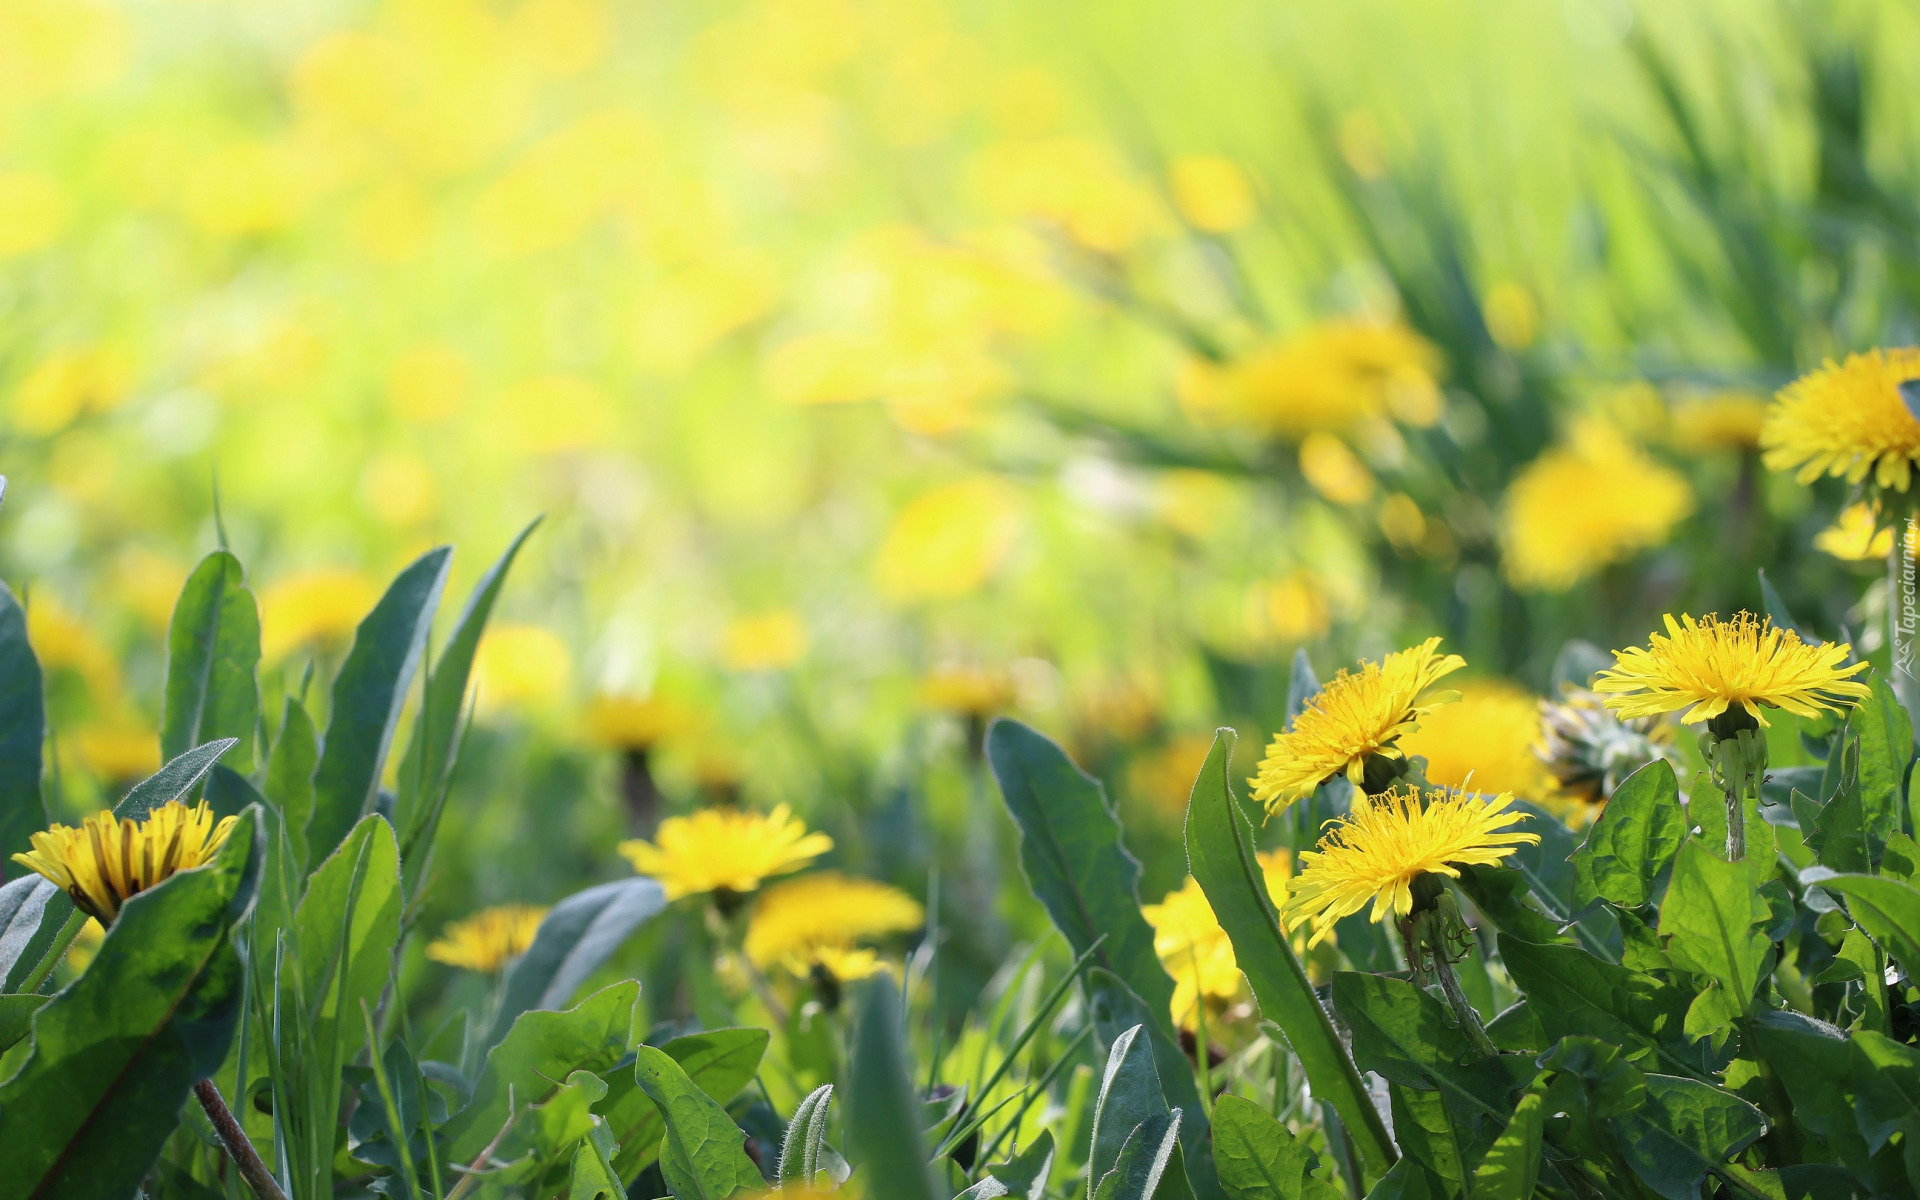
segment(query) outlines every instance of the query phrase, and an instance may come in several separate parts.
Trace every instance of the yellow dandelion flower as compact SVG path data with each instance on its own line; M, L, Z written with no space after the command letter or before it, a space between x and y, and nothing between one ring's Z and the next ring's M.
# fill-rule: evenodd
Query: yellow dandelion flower
M379 598L379 590L371 580L356 572L344 570L316 570L285 577L262 591L260 598L263 661L277 661L300 647L313 643L344 643Z
M591 701L585 713L585 726L593 740L603 745L619 749L647 749L674 734L686 731L693 723L692 714L678 703L660 696L643 698L616 694L600 694Z
M1314 850L1300 854L1302 869L1291 883L1282 915L1290 930L1312 927L1311 947L1333 936L1336 923L1372 904L1371 920L1378 923L1390 913L1404 917L1412 911L1412 885L1425 874L1458 878L1463 865L1496 865L1520 845L1539 843L1536 835L1510 831L1510 826L1528 816L1507 810L1515 799L1509 792L1490 799L1469 794L1396 787L1378 796L1362 799L1345 819L1333 824Z
M1197 881L1189 875L1179 890L1169 893L1159 904L1142 905L1142 913L1154 930L1156 955L1176 983L1171 1005L1173 1017L1185 1028L1195 1028L1202 1003L1225 1009L1245 995L1244 981L1231 942ZM1285 900L1292 858L1283 849L1257 855L1268 892L1276 906Z
M1537 751L1544 737L1539 698L1519 686L1501 680L1477 680L1461 685L1461 700L1433 711L1418 728L1397 742L1403 754L1424 756L1427 761L1425 779L1437 785L1486 793L1510 792L1536 801L1557 790Z
M1741 392L1720 392L1675 404L1671 414L1670 440L1677 449L1692 453L1730 449L1748 450L1759 446L1767 412L1766 402L1759 397Z
M1221 371L1193 370L1184 382L1182 402L1192 409L1251 422L1292 440L1314 433L1347 434L1387 415L1421 426L1438 419L1436 375L1441 365L1437 350L1404 325L1331 319L1288 338L1256 349Z
M1813 538L1813 548L1844 561L1886 560L1893 544L1893 529L1879 527L1877 506L1860 501L1845 508L1831 525Z
M671 817L662 822L654 842L636 839L621 842L617 850L640 872L661 882L669 899L717 891L744 892L755 891L764 880L798 870L833 847L833 840L824 833L808 832L803 822L791 816L788 806L782 804L765 816L735 809L703 809L687 816Z
M1437 680L1466 665L1461 656L1436 654L1441 639L1435 636L1415 647L1388 655L1381 663L1363 662L1357 675L1343 670L1305 705L1288 730L1275 736L1251 783L1254 798L1276 814L1341 771L1358 787L1367 758L1375 754L1404 757L1394 743L1401 735L1415 729L1420 718L1438 704L1458 698L1445 692L1421 699Z
M905 892L879 882L823 871L773 885L756 901L743 945L748 959L761 968L777 965L802 976L817 966L824 966L837 980L850 981L870 976L879 966L878 956L858 944L920 928L924 922L924 907Z
M1675 525L1693 510L1693 494L1685 478L1648 457L1615 430L1594 422L1577 431L1569 446L1549 451L1522 470L1506 491L1501 535L1503 563L1508 578L1520 589L1563 592L1602 567L1664 543Z
M1920 378L1920 349L1901 348L1850 355L1842 364L1833 361L1791 383L1778 394L1760 433L1766 467L1775 470L1797 469L1797 479L1805 485L1824 475L1842 476L1855 485L1872 476L1878 487L1907 491L1915 461L1920 460L1920 424L1906 407L1898 388L1902 382Z
M429 960L480 973L492 973L529 949L548 908L513 904L484 909L464 919L450 923L443 929L441 937L429 943L426 953Z
M984 716L1007 709L1014 703L1015 695L1012 679L1004 672L980 667L954 666L936 669L923 676L916 689L918 702L927 709L969 716Z
M1795 631L1773 628L1769 621L1744 612L1727 622L1712 614L1699 621L1684 613L1678 622L1669 614L1664 618L1667 634L1652 634L1649 646L1615 651L1616 667L1599 674L1593 690L1607 695L1606 706L1631 719L1687 709L1682 724L1712 720L1737 705L1762 726L1768 725L1761 706L1781 708L1797 716L1810 717L1861 701L1871 694L1868 686L1849 677L1867 669L1865 661L1844 667L1852 647L1842 642L1808 646Z
M192 807L175 800L155 809L142 821L118 818L108 809L84 820L78 828L59 824L31 836L31 851L13 855L13 860L64 889L80 909L104 924L110 924L128 898L154 887L177 872L198 867L209 861L225 842L238 817L216 818L205 800Z

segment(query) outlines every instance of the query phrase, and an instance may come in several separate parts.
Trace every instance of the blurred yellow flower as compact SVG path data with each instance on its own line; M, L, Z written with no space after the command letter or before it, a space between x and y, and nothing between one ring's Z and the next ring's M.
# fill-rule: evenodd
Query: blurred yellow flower
M509 961L521 955L531 946L548 908L514 904L484 909L444 927L441 936L428 944L426 954L428 959L458 968L486 974L497 971Z
M1328 632L1332 624L1332 610L1325 589L1311 572L1296 571L1288 575L1256 586L1255 595L1258 610L1255 615L1256 624L1264 626L1261 632L1283 643L1296 645L1313 641Z
M126 900L157 885L178 872L206 864L224 844L238 818L231 816L216 820L205 800L190 808L178 800L153 809L144 819L118 818L105 809L74 827L59 824L31 835L31 851L13 855L13 861L43 876L68 893L78 908L105 924L111 924Z
M1518 588L1563 592L1603 567L1665 543L1675 525L1693 511L1692 490L1682 475L1657 463L1610 428L1591 422L1576 432L1570 445L1549 451L1523 469L1508 487L1501 537L1505 572Z
M766 671L783 669L794 665L805 653L809 640L805 622L798 613L790 609L781 609L752 616L735 618L727 624L722 643L721 660L728 669L738 671Z
M1458 878L1461 865L1497 865L1520 845L1539 844L1538 835L1510 832L1510 827L1528 816L1507 810L1515 799L1510 793L1484 799L1467 794L1396 786L1380 796L1357 799L1348 816L1331 825L1314 850L1300 854L1301 870L1290 885L1283 915L1288 931L1311 927L1310 947L1334 936L1336 923L1372 904L1371 920L1377 924L1389 916L1404 917L1412 911L1412 885L1424 874Z
M66 739L80 768L98 780L115 784L144 779L162 766L159 738L153 722L128 713L114 712L74 728Z
M96 703L111 704L122 699L122 677L117 656L101 639L93 627L64 606L53 593L44 591L32 595L28 605L27 622L29 642L43 669L48 672L71 670L82 678Z
M125 19L118 8L86 0L47 4L31 0L5 0L0 5L0 78L6 81L4 102L11 106L62 93L78 93L110 83L121 74L125 64L128 39ZM7 229L7 222L0 218L0 230Z
M1521 350L1532 344L1538 334L1539 314L1537 304L1529 291L1517 283L1507 281L1495 285L1488 290L1483 302L1483 317L1489 334L1496 344L1507 350Z
M1842 364L1830 361L1782 389L1768 412L1761 435L1765 465L1776 471L1797 469L1797 479L1805 485L1824 475L1839 476L1856 485L1870 477L1878 487L1906 492L1915 461L1920 460L1920 424L1908 409L1899 390L1900 383L1920 378L1920 348L1899 348L1849 355Z
M1334 775L1344 773L1357 788L1361 783L1366 760L1373 755L1404 758L1396 739L1413 729L1435 706L1458 699L1457 693L1426 693L1436 681L1466 665L1461 656L1436 653L1442 638L1434 637L1413 648L1390 654L1379 664L1364 660L1357 674L1343 669L1305 704L1288 729L1274 736L1251 784L1254 797L1275 815Z
M60 232L65 220L66 201L58 184L50 177L34 172L0 172L0 260L37 250L52 242Z
M1749 450L1759 446L1767 412L1766 402L1758 396L1736 392L1719 392L1674 404L1670 417L1670 438L1676 448L1692 453L1720 450Z
M1895 531L1890 527L1880 527L1876 505L1862 500L1844 508L1832 525L1815 535L1813 542L1814 548L1843 561L1886 560L1892 549Z
M1377 519L1383 533L1396 548L1403 550L1416 550L1424 541L1427 531L1427 521L1417 502L1404 493L1392 493L1383 502Z
M779 279L775 264L760 255L735 251L705 258L658 282L641 295L631 316L629 349L638 365L649 371L669 375L685 373L720 341L768 313L779 293Z
M1344 319L1320 322L1285 340L1261 346L1222 369L1190 361L1177 386L1182 405L1197 419L1251 422L1286 438L1303 438L1312 433L1348 434L1386 416L1423 427L1440 419L1441 403L1435 377L1442 363L1436 349L1404 325Z
M804 823L792 816L786 804L763 816L737 809L709 808L663 820L653 843L638 838L621 842L617 848L638 873L658 879L670 899L710 892L746 893L755 890L764 880L798 870L832 848L833 840L824 833L808 832Z
M446 346L428 343L414 347L400 356L390 369L387 381L388 398L395 412L408 420L425 423L443 420L458 413L469 396L472 384L470 368L462 356Z
M1858 704L1872 693L1867 685L1850 677L1868 669L1865 660L1844 666L1853 649L1848 643L1805 644L1796 631L1773 628L1769 619L1742 612L1729 622L1712 613L1698 621L1688 615L1665 617L1666 634L1652 633L1648 646L1615 651L1616 665L1598 676L1592 689L1606 695L1605 706L1630 719L1686 710L1680 721L1688 725L1710 720L1737 706L1763 727L1770 725L1761 708L1774 706L1806 719Z
M317 197L321 183L310 155L288 142L240 140L225 144L199 157L189 170L182 173L179 200L184 215L203 232L220 237L235 238L272 232L293 224Z
M335 647L346 642L379 598L379 589L369 578L353 570L320 568L283 577L260 592L263 662L276 662L297 649L316 646Z
M995 478L982 476L939 487L922 494L900 511L881 546L874 568L875 582L883 596L896 602L957 598L977 590L1003 561L1019 529L1018 497L1011 486Z
M868 977L878 966L878 957L858 944L919 929L925 918L923 906L903 891L881 883L824 870L770 886L756 899L744 940L745 955L761 968L778 965L797 975L805 975L817 965L825 966L837 978L846 981Z
M1146 798L1168 816L1184 819L1194 783L1213 743L1214 734L1184 734L1170 739L1167 744L1147 754L1136 754L1128 764L1128 788L1131 794Z
M1204 232L1219 234L1231 233L1250 225L1258 214L1258 206L1252 185L1243 171L1229 158L1207 155L1189 155L1175 159L1169 170L1169 185L1176 208L1192 227Z
M1322 431L1308 434L1301 444L1299 458L1302 475L1313 488L1328 500L1346 506L1356 506L1371 498L1375 485L1374 476L1338 436Z
M679 704L662 696L639 697L611 694L595 695L587 708L584 722L589 735L596 743L619 749L647 749L671 735L685 731L693 725L692 714Z
M131 368L125 356L107 348L57 351L43 359L22 380L12 401L12 422L23 433L45 435L58 432L83 414L109 412L125 400L131 384Z
M615 428L616 410L612 398L596 382L577 375L557 374L525 379L507 388L497 399L484 428L503 448L518 454L561 453L601 447L609 441Z
M1511 792L1537 803L1557 789L1538 753L1544 737L1539 698L1517 685L1499 680L1474 680L1461 684L1459 702L1434 709L1422 718L1419 728L1400 737L1398 744L1403 753L1427 758L1426 780L1437 785L1483 793Z
M438 506L438 487L432 468L418 454L397 450L378 454L368 462L361 476L361 495L369 511L386 524L402 527L414 525L432 516Z
M1159 904L1143 905L1141 911L1154 932L1155 953L1176 983L1170 1013L1181 1028L1196 1028L1202 1003L1215 1014L1245 998L1247 989L1231 943L1198 882L1189 875L1179 889L1165 896ZM1277 850L1257 855L1269 897L1277 907L1285 902L1292 863L1288 851Z
M112 578L116 597L128 605L153 631L164 632L169 626L177 598L189 573L189 567L170 556L140 546L128 546L115 555Z
M1229 526L1241 502L1243 489L1216 472L1196 469L1179 468L1165 472L1159 479L1155 491L1158 516L1168 527L1189 538L1200 539L1225 526Z
M973 191L988 208L1056 223L1068 237L1095 251L1116 254L1130 249L1162 222L1150 196L1129 176L1114 153L1100 143L1071 137L992 142L977 153L968 172Z
M531 624L500 622L492 624L480 642L473 665L477 702L483 710L492 712L550 706L560 702L571 685L573 672L571 654L562 638L547 628Z
M916 690L916 698L921 705L932 710L970 716L984 717L1011 707L1015 699L1014 683L1007 672L972 666L944 666L922 675Z

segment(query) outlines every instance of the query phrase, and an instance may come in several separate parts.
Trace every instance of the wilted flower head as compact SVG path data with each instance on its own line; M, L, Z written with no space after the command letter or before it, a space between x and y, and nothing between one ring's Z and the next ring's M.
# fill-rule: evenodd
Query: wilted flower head
M177 872L198 867L209 861L225 842L238 818L231 816L216 820L205 800L191 807L177 800L153 809L142 821L117 817L107 809L73 827L59 824L31 836L32 850L14 855L13 860L62 887L80 909L104 924L110 924L128 898L154 887Z
M1315 850L1300 854L1302 869L1289 886L1283 915L1289 930L1311 926L1312 946L1332 936L1337 922L1372 904L1371 921L1380 922L1390 913L1404 918L1413 908L1413 884L1425 874L1458 878L1460 865L1496 865L1522 844L1538 844L1538 836L1509 829L1527 814L1508 811L1515 798L1508 792L1493 798L1396 786L1383 794L1358 800L1348 816L1332 825Z
M1675 759L1676 749L1672 723L1658 715L1624 719L1607 707L1600 694L1584 689L1568 688L1560 701L1542 701L1540 706L1544 737L1537 756L1563 796L1587 804L1603 803L1627 776L1656 759Z
M1781 390L1760 434L1765 464L1773 470L1796 470L1799 482L1808 484L1823 475L1840 476L1857 485L1870 477L1878 487L1906 492L1915 462L1920 459L1920 426L1901 397L1899 384L1920 377L1920 349L1900 348L1849 355L1843 363L1828 362Z
M1849 677L1867 669L1865 661L1844 667L1852 646L1842 643L1807 645L1796 632L1772 627L1769 621L1744 612L1727 622L1711 614L1698 622L1688 615L1664 617L1667 634L1653 633L1648 646L1615 651L1616 667L1601 673L1593 690L1607 695L1605 706L1627 717L1644 717L1686 709L1681 723L1709 721L1737 706L1761 726L1769 725L1761 708L1776 707L1806 718L1856 703L1870 695L1868 686Z
M824 833L808 833L804 822L791 816L788 806L782 804L765 816L737 809L708 808L662 821L654 842L636 839L621 842L617 849L640 872L661 882L669 899L717 891L740 893L754 891L764 880L798 870L833 847L833 840Z
M1414 647L1388 655L1381 663L1363 662L1357 674L1343 670L1306 704L1287 731L1275 735L1252 783L1254 798L1276 814L1329 778L1344 772L1357 787L1361 783L1366 759L1377 754L1392 758L1404 757L1395 740L1417 727L1418 719L1438 704L1459 698L1453 693L1422 696L1437 680L1466 665L1460 655L1438 655L1439 636Z
M548 908L515 904L484 909L445 927L440 938L430 942L425 953L430 960L481 973L491 973L529 949Z

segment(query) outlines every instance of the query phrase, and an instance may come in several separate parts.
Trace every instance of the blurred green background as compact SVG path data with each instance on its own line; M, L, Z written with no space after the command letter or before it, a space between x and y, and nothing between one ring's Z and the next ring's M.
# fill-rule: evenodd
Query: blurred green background
M1767 395L1829 354L1911 341L1920 299L1920 110L1903 78L1920 45L1915 13L1900 4L1521 2L954 4L901 0L0 1L0 572L25 598L48 682L59 801L76 814L159 764L155 737L168 613L191 564L224 537L247 565L263 610L268 700L337 658L386 578L429 544L456 543L456 596L529 518L545 513L481 655L478 712L434 910L552 898L624 869L611 844L699 803L789 804L839 841L831 861L923 891L930 863L946 871L948 903L976 916L1012 867L976 754L985 718L1009 711L1058 736L1119 797L1154 899L1184 874L1176 823L1214 726L1241 729L1243 771L1283 717L1291 656L1304 647L1320 673L1440 633L1490 696L1544 694L1564 643L1636 644L1664 613L1760 607L1759 565L1813 630L1879 649L1885 599L1868 523L1815 542L1851 498L1764 472L1754 448ZM996 963L1009 933L984 922L979 963Z

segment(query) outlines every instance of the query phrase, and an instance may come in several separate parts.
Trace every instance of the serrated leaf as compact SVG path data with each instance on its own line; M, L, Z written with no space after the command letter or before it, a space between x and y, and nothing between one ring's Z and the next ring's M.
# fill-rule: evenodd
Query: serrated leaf
M1475 1200L1529 1200L1533 1197L1543 1158L1545 1123L1547 1115L1545 1081L1537 1078L1521 1097L1506 1125L1487 1152L1473 1176L1471 1192Z
M1033 1143L1007 1161L989 1166L990 1176L1005 1189L1005 1194L1020 1200L1044 1200L1056 1157L1056 1148L1051 1130L1043 1130Z
M1823 877L1817 882L1821 888L1845 897L1849 916L1891 954L1909 978L1920 979L1920 890L1900 880L1884 876L1842 874Z
M722 1106L729 1104L755 1077L771 1037L768 1031L760 1028L741 1027L710 1030L671 1039L661 1047L704 1092ZM657 1108L638 1087L633 1071L619 1070L611 1073L608 1098L601 1108L613 1137L622 1146L614 1164L620 1177L630 1180L656 1159L664 1129Z
M1435 1185L1442 1196L1459 1198L1466 1196L1468 1181L1465 1147L1442 1092L1412 1088L1396 1083L1388 1083L1395 1139L1404 1155L1422 1165L1428 1172L1430 1186Z
M618 949L639 926L660 912L667 905L663 887L651 878L635 877L587 888L558 902L542 920L533 942L508 970L502 988L497 1018L483 1045L495 1045L521 1013L531 1009L556 1009L565 1006L579 986Z
M1670 763L1658 759L1637 770L1618 786L1572 859L1578 880L1576 898L1581 903L1598 896L1624 908L1638 908L1650 899L1655 878L1671 864L1687 834L1686 816L1679 802L1677 778Z
M314 776L313 813L307 829L311 855L330 855L357 821L372 812L381 774L412 680L420 662L449 567L451 550L442 546L427 553L403 570L357 629L354 643L333 685L329 723Z
M563 1085L556 1082L577 1071L606 1072L622 1059L631 1044L633 1013L639 990L639 982L630 980L612 984L563 1012L532 1011L523 1014L502 1041L490 1051L474 1088L472 1100L443 1126L440 1133L447 1139L447 1161L469 1163L491 1140L507 1119L510 1090L516 1111L544 1102Z
M916 1117L918 1110L902 1029L899 995L890 976L882 973L864 985L850 1066L846 1115L848 1145L852 1157L869 1179L888 1181L888 1200L934 1200L933 1184L927 1169L927 1153Z
M1303 1067L1315 1096L1332 1103L1366 1158L1378 1168L1392 1162L1394 1150L1368 1092L1281 927L1254 852L1253 832L1232 793L1230 768L1235 734L1220 729L1192 789L1187 812L1186 843L1190 869L1234 947L1236 959L1251 985L1262 1015L1279 1026Z
M24 869L12 862L12 855L29 851L31 834L46 827L46 815L41 796L42 749L45 737L44 690L42 671L28 639L25 613L9 588L0 583L0 880Z
M1368 974L1341 971L1334 976L1332 991L1335 1007L1352 1030L1357 1066L1407 1087L1441 1090L1463 1112L1476 1113L1503 1124L1511 1110L1508 1094L1519 1085L1512 1073L1524 1060L1503 1061L1479 1056L1440 1001L1409 982ZM1526 1064L1527 1077L1531 1077L1531 1064Z
M168 636L168 661L161 730L162 758L173 759L196 745L231 737L238 743L227 764L243 775L252 769L251 748L259 707L256 673L261 654L259 614L239 560L222 549L206 556L188 579L174 609Z
M242 967L229 933L252 899L259 859L257 819L250 812L236 825L223 848L206 867L182 872L126 902L86 973L38 1010L32 1051L14 1076L0 1087L0 1178L19 1200L123 1200L133 1194L175 1128L192 1084L215 1073L228 1052L239 1017Z
M1681 1026L1690 997L1650 975L1598 959L1577 947L1537 946L1501 934L1498 942L1502 961L1513 980L1528 996L1528 1006L1551 1042L1567 1037L1592 1037L1622 1048L1629 1056L1649 1066L1660 1062L1688 1073L1704 1070L1706 1064L1682 1049Z
M1772 913L1759 893L1753 862L1729 863L1697 840L1689 840L1677 855L1671 883L1661 907L1657 931L1668 940L1667 953L1680 968L1707 977L1727 993L1723 1011L1744 1014L1750 1009L1771 944L1763 933Z
M643 1045L637 1049L636 1078L640 1087L660 1110L665 1127L660 1163L662 1172L677 1200L725 1200L740 1193L760 1191L765 1181L744 1150L745 1134L722 1107L695 1085L674 1059L658 1048Z
M1610 1119L1624 1159L1646 1185L1668 1200L1699 1200L1700 1188L1707 1175L1759 1138L1767 1126L1761 1111L1732 1094L1698 1081L1650 1073L1647 1077L1647 1103L1637 1111Z
M1215 1157L1221 1183L1233 1200L1338 1200L1340 1191L1312 1174L1319 1167L1317 1156L1267 1111L1248 1100L1229 1094L1217 1100L1213 1114Z
M1870 844L1881 847L1892 834L1900 830L1907 808L1905 790L1906 776L1914 752L1913 726L1886 678L1876 670L1867 675L1872 694L1849 715L1848 726L1859 733L1859 776L1860 798Z
M1119 977L1149 1005L1157 1023L1170 1031L1173 982L1154 951L1154 934L1141 912L1137 892L1140 865L1124 845L1121 826L1098 781L1081 771L1057 744L1029 727L1000 718L987 731L987 756L1007 806L1020 830L1020 860L1031 891L1041 902L1077 956L1096 946L1094 962Z

